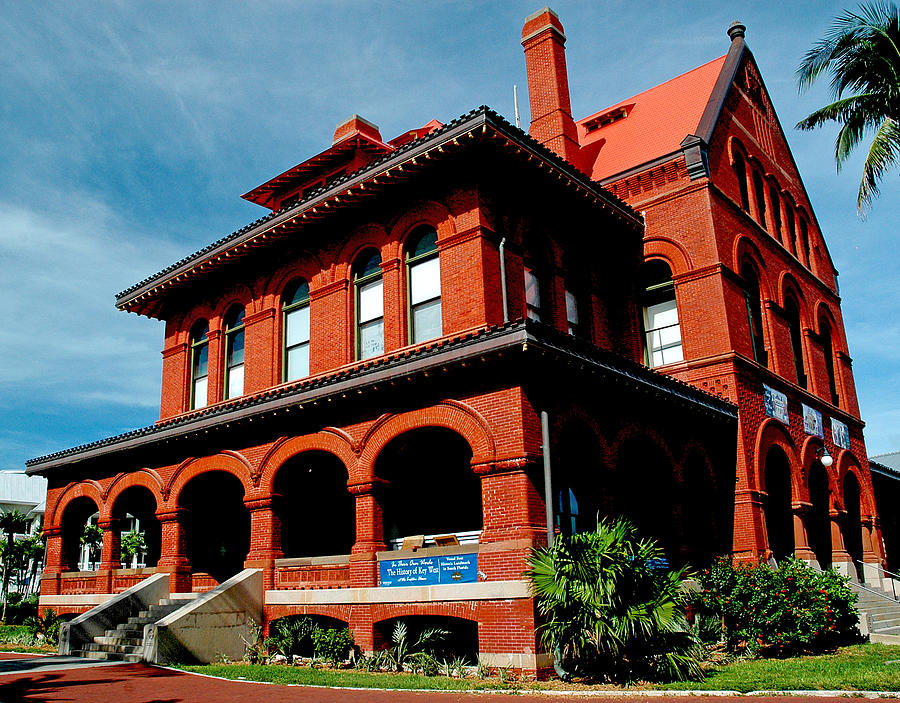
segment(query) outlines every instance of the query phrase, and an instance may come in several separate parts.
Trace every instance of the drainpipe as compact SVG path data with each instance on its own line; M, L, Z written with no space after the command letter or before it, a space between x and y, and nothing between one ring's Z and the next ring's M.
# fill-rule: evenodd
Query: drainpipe
M503 321L505 325L509 320L506 273L505 256L505 237L502 237L499 246L500 275L501 277L501 292L503 315Z
M548 548L553 545L554 537L554 526L553 503L552 480L550 452L549 423L548 413L542 410L541 415L542 449L543 453L544 484L545 494L546 519L547 537Z

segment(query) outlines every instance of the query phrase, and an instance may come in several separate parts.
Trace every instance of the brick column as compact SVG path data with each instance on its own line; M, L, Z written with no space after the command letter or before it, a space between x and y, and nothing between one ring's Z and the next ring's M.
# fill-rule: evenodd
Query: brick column
M381 506L377 500L375 493L380 480L373 480L348 485L349 492L356 498L356 540L352 548L350 558L350 573L351 585L355 587L378 586L378 565L376 553L387 549L383 533L383 514Z
M401 263L399 259L395 258L385 261L381 265L382 273L384 311L384 351L388 352L408 344L408 336L406 320L406 295L403 284L403 277L401 273Z
M161 554L157 566L157 573L170 573L170 593L186 592L191 590L191 567L186 552L186 535L183 523L185 510L181 507L171 511L155 513L161 525Z
M60 591L60 573L64 570L63 561L63 548L61 527L45 527L43 533L47 537L46 552L46 563L41 575L41 595L57 595Z
M280 521L273 506L278 497L273 496L263 499L249 500L244 503L250 514L250 548L244 563L244 568L263 568L263 585L264 591L274 589L275 560L283 556L281 549L281 528Z
M794 557L808 562L816 560L816 556L810 547L808 537L808 531L806 522L809 511L812 506L810 502L796 501L792 503L794 546Z
M845 547L842 528L847 516L847 510L842 510L833 509L829 512L831 524L832 562L832 567L844 575L849 576L856 573L855 571L851 556Z
M528 475L529 468L537 472L540 460L532 457L520 457L511 459L473 465L473 471L481 477L483 526L480 542L485 543L514 539L524 539L546 544L546 518L545 505Z

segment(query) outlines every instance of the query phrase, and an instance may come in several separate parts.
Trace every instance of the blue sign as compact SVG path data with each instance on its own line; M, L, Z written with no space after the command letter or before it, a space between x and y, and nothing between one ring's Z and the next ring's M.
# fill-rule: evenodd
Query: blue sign
M437 556L380 561L380 586L385 587L434 585L439 584L470 583L477 582L477 553L468 553Z

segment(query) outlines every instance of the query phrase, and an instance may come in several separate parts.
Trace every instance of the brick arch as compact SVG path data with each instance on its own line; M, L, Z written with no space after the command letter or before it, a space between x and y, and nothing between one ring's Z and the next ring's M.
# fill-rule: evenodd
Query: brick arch
M333 455L343 463L348 472L349 482L357 481L357 456L353 449L352 442L348 435L338 430L327 429L313 434L283 439L272 448L261 463L260 476L258 483L260 492L265 495L272 495L276 475L285 462L301 453L309 451L323 451Z
M571 426L580 424L590 430L601 453L601 462L605 467L610 467L610 444L600 425L592 415L580 407L571 407L555 415L552 423L553 433L556 437Z
M245 316L249 316L259 311L259 302L249 287L241 284L236 284L223 292L215 309L214 317L215 321L216 329L224 330L224 318L231 307L236 304L240 304L244 308ZM213 325L213 320L211 320L211 329Z
M809 500L809 477L812 466L818 459L817 452L824 444L820 438L811 435L804 438L799 453L799 459L801 468L802 476L800 487L802 491L799 495L799 500ZM836 495L835 491L837 487L835 483L836 478L834 470L823 466L828 480L829 489L831 495Z
M355 228L344 240L338 249L338 253L335 259L336 268L334 281L345 279L350 279L352 264L360 253L367 248L374 248L382 254L382 261L386 260L385 251L385 245L389 238L387 230L381 224L369 223Z
M421 409L404 413L382 416L370 429L363 441L359 462L360 478L364 480L374 475L375 459L389 442L407 431L427 427L442 427L456 432L466 440L473 453L471 464L485 463L494 461L496 455L494 438L490 427L485 418L469 406L456 401L443 401L436 405Z
M839 324L830 306L823 300L818 300L814 306L814 320L816 334L822 335L822 324L823 319L827 322L830 328L832 340L832 346L835 353L846 347L842 333L842 328Z
M196 323L201 320L205 320L212 331L211 321L215 314L213 308L208 304L204 302L192 309L191 312L183 316L176 327L177 331L175 337L176 343L190 345L190 333Z
M307 281L312 291L320 281L322 272L325 268L316 254L305 250L298 253L294 260L281 267L267 280L262 295L263 299L262 308L269 308L274 307L278 310L283 292L289 283L301 278Z
M734 270L739 276L744 263L749 262L755 269L761 293L764 299L769 300L773 299L772 291L766 268L765 259L757 245L749 236L742 234L735 238L733 249L733 260Z
M133 487L140 486L147 488L151 493L156 501L158 507L162 504L164 483L159 474L154 470L145 468L134 472L119 474L108 488L105 495L105 503L101 515L101 519L111 519L116 499L126 490Z
M412 232L422 225L434 227L437 233L439 244L445 239L457 233L457 229L455 219L450 211L444 204L431 200L424 200L413 204L401 215L388 225L389 238L398 242L405 246L406 241Z
M168 507L173 508L177 506L180 494L186 484L192 479L204 473L215 471L223 471L231 474L240 480L243 486L245 499L254 492L251 465L246 459L236 452L224 451L218 454L191 460L184 463L179 467L165 487L163 493L164 502ZM158 509L163 506L158 505Z
M734 168L735 162L735 154L740 155L746 163L749 157L747 150L740 139L733 135L728 137L727 144L727 152L730 166Z
M484 608L478 601L454 601L442 603L430 603L426 602L414 603L377 604L372 607L372 623L375 628L386 621L399 618L420 616L439 617L450 617L480 623L485 619L483 612Z
M783 271L779 276L778 286L779 292L779 304L783 309L786 308L787 299L792 296L796 302L801 320L802 327L809 329L812 325L810 324L808 306L803 290L797 281L791 273L787 271Z
M799 489L801 484L799 456L793 441L784 425L779 421L773 418L768 418L761 424L757 434L755 446L754 471L756 483L759 490L765 491L764 480L765 461L771 448L775 445L784 451L788 461L790 473L792 500L800 500Z
M643 439L648 441L659 449L666 457L675 473L675 478L681 481L681 465L674 455L667 441L657 432L651 428L630 426L621 430L609 447L609 453L612 469L617 470L622 449L630 442Z
M837 469L837 480L842 508L846 509L843 492L844 488L844 481L848 473L854 474L860 488L860 512L862 516L871 515L876 515L875 502L871 482L867 480L861 468L858 460L851 450L840 449L835 458L835 465Z
M668 238L652 237L644 240L643 246L644 256L644 263L654 259L660 259L666 262L672 272L673 278L687 273L693 269L693 263L689 252L680 243Z
M91 480L86 480L69 484L55 502L47 520L48 527L60 527L62 517L68 504L77 498L86 497L91 499L98 508L98 512L102 512L104 505L102 486L98 482Z

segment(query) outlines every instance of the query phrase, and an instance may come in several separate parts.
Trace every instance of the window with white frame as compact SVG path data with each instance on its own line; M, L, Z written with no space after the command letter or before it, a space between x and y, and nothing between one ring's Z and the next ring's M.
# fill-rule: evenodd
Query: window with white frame
M380 254L374 250L368 250L359 256L354 267L354 276L356 324L356 343L357 359L361 360L384 354L384 317L383 286Z
M244 393L244 344L245 340L244 319L244 308L238 304L230 308L225 318L225 375L224 379L225 399L236 398Z
M206 407L208 400L208 364L209 342L208 338L209 326L205 320L195 323L190 336L191 354L191 365L190 408L194 409Z
M645 361L648 366L655 367L684 360L682 342L674 285L669 266L662 260L651 260L644 265L643 308L643 320L645 343Z
M299 279L286 288L283 297L283 380L287 382L308 376L310 372L310 320L309 285L305 280Z
M423 228L421 232L416 233L410 241L406 253L409 305L409 343L417 343L440 337L442 332L440 265L437 243L437 232L432 228Z
M541 283L538 274L533 270L526 266L524 272L526 314L527 318L538 322L542 321L542 306Z

